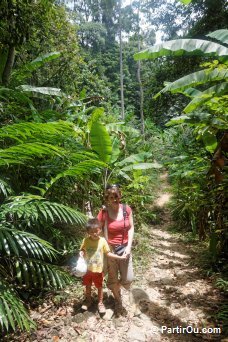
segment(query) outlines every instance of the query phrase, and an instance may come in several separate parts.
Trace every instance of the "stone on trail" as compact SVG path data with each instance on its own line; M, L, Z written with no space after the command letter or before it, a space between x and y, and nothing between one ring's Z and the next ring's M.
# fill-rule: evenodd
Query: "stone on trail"
M107 321L111 320L113 315L114 315L114 311L111 309L106 309L106 312L104 316L103 315L103 319Z
M129 330L127 334L127 341L132 342L146 342L146 337L142 329L142 328L137 327L134 325L132 325Z

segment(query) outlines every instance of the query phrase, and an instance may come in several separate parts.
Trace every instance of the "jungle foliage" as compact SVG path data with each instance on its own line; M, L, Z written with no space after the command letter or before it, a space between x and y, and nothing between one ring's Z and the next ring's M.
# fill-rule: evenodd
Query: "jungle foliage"
M83 231L86 215L96 214L102 203L104 187L111 182L121 183L125 201L133 208L137 228L142 221L152 223L156 216L150 209L150 203L155 197L154 191L158 173L163 162L168 167L175 194L174 213L180 224L187 222L191 230L202 238L209 236L210 249L214 265L222 265L227 249L227 178L226 167L223 163L226 146L224 134L227 130L227 31L223 30L225 21L224 0L219 0L216 9L211 1L193 1L189 7L175 1L167 5L165 1L136 1L126 7L119 1L93 0L68 1L40 0L33 1L3 0L0 5L0 174L0 327L3 334L13 329L29 330L35 326L29 317L24 304L34 293L61 288L72 281L70 274L61 266L65 258L77 250ZM188 40L174 40L142 52L138 56L154 58L144 63L135 63L133 56L140 49L155 43L155 32L162 28L163 37L173 39L188 34ZM120 117L120 32L122 36L122 68L125 114L124 121ZM143 90L144 96L145 134L140 133L142 119L139 98ZM142 23L145 19L150 26L147 30ZM138 83L137 71L141 78L141 88ZM203 33L208 35L192 40ZM168 121L170 128L163 128ZM170 82L163 87L164 80ZM176 55L182 55L177 62Z
M175 195L175 201L174 214L181 224L188 221L194 234L198 232L200 239L205 239L209 234L209 247L213 262L225 260L228 250L228 237L226 228L228 223L227 210L227 175L226 168L228 147L227 130L228 126L227 107L227 60L228 51L227 47L228 35L228 30L219 30L207 35L208 39L214 38L217 42L210 42L210 40L188 39L183 39L168 41L143 51L135 55L136 59L157 58L161 56L204 55L217 56L216 60L202 64L203 69L169 83L158 93L153 97L156 98L166 92L185 94L191 100L183 110L185 114L172 119L168 122L167 126L181 125L186 131L180 135L182 149L178 148L170 157L174 159L168 163L171 173L170 175L174 183ZM172 138L171 146L175 146L174 141L182 130L177 130ZM194 142L194 137L199 143ZM185 140L189 140L188 145Z

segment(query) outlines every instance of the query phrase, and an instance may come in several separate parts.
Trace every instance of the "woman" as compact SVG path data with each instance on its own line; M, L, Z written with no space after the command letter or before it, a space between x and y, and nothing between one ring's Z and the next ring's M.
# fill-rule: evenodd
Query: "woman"
M131 252L134 230L132 211L128 205L124 205L120 203L121 197L121 193L118 185L110 185L106 187L105 196L105 200L106 208L101 210L98 214L98 220L101 222L105 237L107 240L111 250L115 253L117 253L116 249L124 249L123 255L127 257L126 259L107 259L108 267L108 278L107 285L114 295L115 301L115 311L118 311L122 309L122 303L121 301L120 286L122 286L129 291L131 283L133 280L133 272Z

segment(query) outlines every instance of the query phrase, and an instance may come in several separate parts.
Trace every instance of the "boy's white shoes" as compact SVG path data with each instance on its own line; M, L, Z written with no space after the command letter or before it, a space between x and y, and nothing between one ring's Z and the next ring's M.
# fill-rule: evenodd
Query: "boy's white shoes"
M106 311L105 307L103 303L98 303L98 312L101 314L105 314L106 312Z
M81 307L82 310L86 311L91 307L92 303L92 301L88 299L86 299L83 303Z

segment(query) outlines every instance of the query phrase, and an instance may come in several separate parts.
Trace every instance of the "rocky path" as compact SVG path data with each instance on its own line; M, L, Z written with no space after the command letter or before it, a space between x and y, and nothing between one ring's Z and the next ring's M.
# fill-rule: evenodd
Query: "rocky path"
M164 186L155 204L160 209L161 219L159 224L151 227L149 234L151 251L151 258L146 267L135 269L136 279L130 295L127 291L122 291L123 301L126 310L125 315L117 318L113 317L113 300L111 295L106 289L105 294L105 303L107 310L105 316L101 318L97 311L95 302L90 312L80 312L80 302L82 295L82 290L79 282L74 286L59 294L55 299L55 304L47 299L45 303L30 312L39 325L37 331L28 336L15 337L14 341L81 342L133 342L182 341L227 341L215 328L219 328L218 324L211 318L218 307L221 300L218 291L214 289L210 280L204 278L194 262L196 256L190 246L182 242L178 236L169 232L169 228L171 224L169 211L166 207L170 197L170 193L163 191ZM203 327L210 330L202 332ZM188 333L183 333L186 326Z

